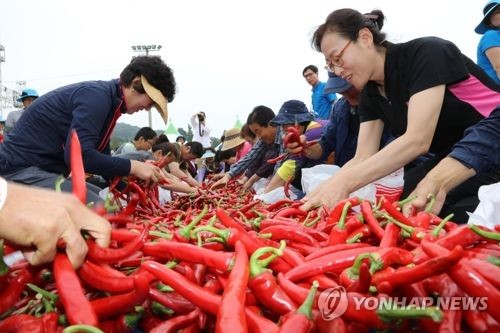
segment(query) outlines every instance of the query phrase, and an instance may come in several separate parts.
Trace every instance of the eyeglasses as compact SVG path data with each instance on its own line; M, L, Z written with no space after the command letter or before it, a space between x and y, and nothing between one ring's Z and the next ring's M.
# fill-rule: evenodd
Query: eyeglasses
M337 55L334 55L329 58L331 59L327 59L326 62L325 68L327 71L334 72L334 68L337 67L342 67L344 63L343 59L342 58L343 54L350 44L351 44L352 40L349 40L346 44Z

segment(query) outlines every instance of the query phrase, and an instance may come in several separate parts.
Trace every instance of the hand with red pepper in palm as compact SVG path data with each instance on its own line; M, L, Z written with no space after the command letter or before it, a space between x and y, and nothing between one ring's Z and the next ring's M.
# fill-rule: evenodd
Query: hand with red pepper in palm
M100 246L107 247L110 241L111 227L108 221L94 213L78 200L75 196L56 192L12 183L7 184L7 197L4 205L0 212L0 237L23 247L23 254L31 264L36 265L52 261L56 253L58 240L62 240L66 245L66 252L74 268L81 266L87 253L87 244L79 231L87 230Z

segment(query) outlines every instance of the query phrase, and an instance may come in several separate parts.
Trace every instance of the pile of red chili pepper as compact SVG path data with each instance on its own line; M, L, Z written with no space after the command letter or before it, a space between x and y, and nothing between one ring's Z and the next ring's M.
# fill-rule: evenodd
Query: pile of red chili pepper
M0 332L213 332L372 332L377 329L398 332L500 332L500 231L481 227L455 224L448 218L442 219L426 211L407 217L400 213L399 204L383 199L376 203L354 198L341 201L331 210L321 207L305 213L299 209L300 203L285 199L270 205L252 200L252 193L242 193L237 182L230 182L226 188L215 191L204 185L196 196L176 196L166 206L158 204L157 189L144 187L136 178L116 180L111 191L119 208L113 213L101 212L113 225L110 248L100 248L88 237L89 253L83 266L75 272L64 252L59 252L51 265L33 267L25 263L18 263L0 273ZM486 298L482 308L439 308L438 298ZM329 320L334 300L321 291L341 287L345 289L346 309L341 316ZM356 301L367 297L377 300L385 298L407 299L408 304L378 308L356 307ZM4 255L16 249L10 246L2 245ZM433 303L422 304L430 298Z

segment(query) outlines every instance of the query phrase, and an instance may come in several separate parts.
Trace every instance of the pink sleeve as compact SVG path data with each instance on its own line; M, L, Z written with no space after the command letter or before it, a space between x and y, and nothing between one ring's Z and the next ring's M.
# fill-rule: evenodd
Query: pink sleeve
M239 159L243 158L247 153L251 150L252 146L249 142L246 141L241 149L238 154Z

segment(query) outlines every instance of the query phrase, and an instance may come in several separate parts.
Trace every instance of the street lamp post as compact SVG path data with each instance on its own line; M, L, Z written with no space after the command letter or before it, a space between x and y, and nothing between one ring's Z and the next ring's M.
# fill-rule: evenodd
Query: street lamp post
M162 45L153 44L147 45L141 44L143 45L132 45L131 47L134 52L137 52L149 56L150 52L154 52L159 51L162 47ZM152 127L152 114L150 109L148 112L148 119L149 127L153 128Z

